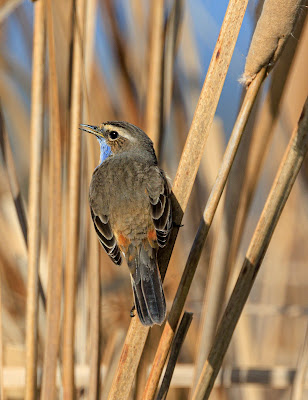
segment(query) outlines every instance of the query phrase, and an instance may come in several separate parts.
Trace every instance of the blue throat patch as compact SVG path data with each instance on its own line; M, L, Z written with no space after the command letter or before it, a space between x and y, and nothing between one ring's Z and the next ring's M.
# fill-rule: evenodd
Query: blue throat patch
M102 164L111 153L111 149L110 146L108 146L104 138L100 137L97 137L97 139L100 145L100 165Z

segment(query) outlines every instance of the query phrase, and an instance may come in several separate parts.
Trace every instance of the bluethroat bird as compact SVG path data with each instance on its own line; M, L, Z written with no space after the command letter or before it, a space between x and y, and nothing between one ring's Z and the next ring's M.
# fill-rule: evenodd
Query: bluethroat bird
M111 259L115 264L120 265L124 255L130 271L135 305L140 321L144 325L162 324L166 314L166 304L160 275L157 263L157 250L166 245L172 225L172 216L170 196L170 189L165 174L158 166L153 144L149 137L139 128L127 122L107 122L97 126L81 124L81 129L95 135L100 145L100 163L93 173L89 191L89 199L91 214L95 230L101 244Z

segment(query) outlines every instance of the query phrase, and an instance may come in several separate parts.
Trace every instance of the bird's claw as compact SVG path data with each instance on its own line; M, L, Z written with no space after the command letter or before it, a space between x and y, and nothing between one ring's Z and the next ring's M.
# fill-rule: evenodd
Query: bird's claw
M130 311L130 316L131 318L135 317L135 312L134 314L135 309L135 305L134 304Z

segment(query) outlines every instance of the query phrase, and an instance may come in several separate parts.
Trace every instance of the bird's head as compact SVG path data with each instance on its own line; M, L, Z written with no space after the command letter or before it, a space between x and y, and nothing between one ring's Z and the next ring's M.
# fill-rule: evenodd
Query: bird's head
M149 153L156 158L154 153L153 144L149 137L138 127L128 122L113 121L103 123L99 126L81 124L81 130L94 134L100 143L101 157L101 164L108 156L113 155L123 152L133 151L136 152L145 152Z

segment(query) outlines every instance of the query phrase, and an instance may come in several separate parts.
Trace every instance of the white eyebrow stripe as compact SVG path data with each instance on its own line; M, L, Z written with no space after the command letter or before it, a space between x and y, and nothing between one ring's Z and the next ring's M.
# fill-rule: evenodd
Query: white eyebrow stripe
M124 137L133 142L137 141L136 140L136 138L132 136L126 131L121 128L117 128L119 129L117 130L119 134L123 137Z
M132 136L123 128L111 125L105 125L104 128L107 131L112 131L112 130L116 131L123 137L131 141L132 142L136 142L136 138Z

